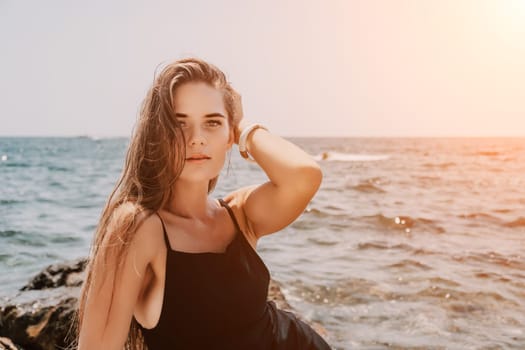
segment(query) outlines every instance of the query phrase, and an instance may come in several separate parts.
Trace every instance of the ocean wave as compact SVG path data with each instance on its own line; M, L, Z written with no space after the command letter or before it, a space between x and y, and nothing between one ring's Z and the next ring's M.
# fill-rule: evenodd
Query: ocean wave
M481 221L484 223L488 223L501 224L502 220L495 216L482 212L474 212L476 213L463 214L457 215L458 218L465 219L473 221L477 223Z
M51 237L49 240L50 243L60 244L65 243L71 243L82 242L82 239L78 237L70 236L54 236L55 237Z
M339 242L340 241L328 240L326 238L314 237L309 237L307 240L315 245L322 246L333 246L338 244Z
M504 157L506 158L502 158L501 161L506 163L515 162L518 160L516 157Z
M335 221L334 222L330 222L328 226L330 229L336 232L344 232L348 230L350 226L350 225L348 222L344 221L339 222Z
M331 151L325 151L312 157L318 161L328 161L351 162L358 162L377 161L386 160L390 158L390 156L386 155L357 154L343 153Z
M31 233L23 231L15 230L8 230L10 229L0 231L0 238L5 238L2 243L8 246L15 245L27 246L36 247L43 247L48 245L48 239L49 239L46 235L35 233Z
M432 219L418 218L413 218L409 216L404 216L388 217L378 213L377 215L365 216L358 219L371 223L380 229L402 231L405 233L411 233L413 229L417 229L421 231L438 234L442 234L446 232L446 230L438 225Z
M413 255L418 256L443 255L439 253L438 252L422 248L418 247L420 248L415 248L412 253Z
M494 272L485 271L481 272L476 272L474 275L475 278L491 280L491 281L505 283L515 284L517 282L516 281L504 275ZM521 284L520 287L521 288L525 289L525 284Z
M411 177L416 180L422 183L426 184L435 185L439 183L442 181L442 177L438 176L422 175L412 175Z
M326 210L333 211L343 212L347 210L338 206L329 204L329 205L324 206L325 211Z
M302 231L310 230L314 230L319 228L321 224L316 220L307 220L303 219L301 220L297 220L290 225L291 228Z
M51 188L62 189L60 190L66 189L66 187L63 183L56 181L52 181L48 183L48 186Z
M371 250L369 249L378 250L394 250L411 251L415 251L415 247L412 246L408 244L393 244L389 242L381 241L371 241L369 242L361 242L357 244L357 249L360 250Z
M454 162L446 162L442 163L425 163L421 165L426 168L439 169L445 170L456 166L457 164Z
M474 154L474 155L479 156L484 156L493 157L501 155L502 153L495 151L479 151L475 153Z
M51 165L47 166L47 169L52 172L70 172L73 170L70 168L64 167L62 166L54 165Z
M486 172L491 173L502 173L506 171L507 171L507 170L503 168L490 167L486 167L484 168Z
M481 263L495 265L502 267L513 269L521 270L525 270L525 261L524 257L518 256L510 256L504 255L500 253L490 251L492 252L473 253L465 255L453 255L452 259L458 262L465 263L477 264Z
M37 247L43 247L48 246L48 240L41 237L36 237L32 235L24 234L23 235L15 236L14 238L10 239L10 244L18 244L26 246Z
M58 202L54 199L40 196L34 200L38 203L54 203Z
M386 266L388 268L392 268L404 270L422 270L424 271L433 269L431 267L427 265L416 260L408 259L404 259L400 261Z
M461 214L456 217L469 220L475 225L480 224L492 224L497 225L502 227L513 228L518 228L525 227L525 217L519 217L516 219L511 221L505 222L501 219L493 215L487 214L489 213L479 212L480 213ZM504 214L506 214L513 211L509 209L497 209L492 211L494 212Z
M70 205L70 207L77 209L85 209L98 208L100 205L96 203L81 203L75 202L75 203Z
M12 230L1 230L0 233L0 237L12 237L23 233L22 231Z
M500 209L496 209L492 210L493 212L498 213L506 214L511 212L513 211L512 209L502 208Z
M433 285L444 285L448 287L458 287L461 285L457 282L453 281L453 280L441 277L432 277L427 280Z
M392 298L390 291L381 289L377 283L373 281L361 278L353 278L330 285L307 285L298 280L289 282L288 286L294 295L302 300L312 304L333 306L340 305L346 305L365 304L378 299L383 300Z
M403 298L407 300L421 300L421 297L428 298L435 298L447 301L447 304L442 305L447 309L453 311L460 311L464 309L472 311L487 311L502 307L504 305L512 307L520 306L517 302L504 296L498 292L481 290L475 291L468 291L460 290L461 287L454 288L450 287L443 287L436 285L432 285L415 293L403 295Z
M511 228L521 227L525 227L525 217L519 217L519 218L513 221L503 224L503 226Z
M9 162L3 162L2 161L1 166L7 167L18 168L29 168L33 166L29 163L21 162L13 162L15 163Z
M333 206L327 206L320 209L313 207L309 207L304 211L303 216L300 220L297 220L291 224L291 227L298 230L313 230L329 228L337 232L344 232L351 226L350 223L352 216L341 209L341 208Z
M307 207L304 212L305 213L315 216L319 217L323 217L328 214L324 212L319 209L310 207Z
M25 202L25 201L10 199L0 199L0 205L7 205L20 204Z
M383 241L376 241L359 242L356 247L357 251L378 250L385 250L392 251L396 250L400 252L404 257L408 254L418 257L423 257L437 255L441 255L445 258L442 253L435 251L415 246L405 243L394 243Z
M337 220L343 220L348 219L351 217L347 214L341 213L342 214L337 214L331 213L326 210L322 210L315 207L310 207L306 208L303 214L310 216L312 216L316 218L321 219L331 218Z
M348 189L352 189L359 192L368 193L386 193L386 191L379 187L371 183L359 183L361 184L345 187Z
M321 209L310 207L308 207L304 212L300 220L297 220L291 224L291 227L298 230L314 230L322 228L328 228L337 232L342 232L349 229L351 216L338 208L332 209L330 213L326 208Z

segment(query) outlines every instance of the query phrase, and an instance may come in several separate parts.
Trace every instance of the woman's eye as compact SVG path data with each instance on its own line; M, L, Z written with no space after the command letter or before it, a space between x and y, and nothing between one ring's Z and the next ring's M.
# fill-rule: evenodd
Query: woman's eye
M182 120L178 120L178 122L181 127L185 127L186 126L186 122Z
M216 120L210 120L209 122L208 120L208 125L215 127L222 125L222 123L220 121Z

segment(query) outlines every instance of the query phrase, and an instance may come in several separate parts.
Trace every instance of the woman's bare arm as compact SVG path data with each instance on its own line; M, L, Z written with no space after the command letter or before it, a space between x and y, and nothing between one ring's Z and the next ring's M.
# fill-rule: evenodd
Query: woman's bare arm
M125 257L122 269L116 273L116 265L117 261L109 256L107 263L94 266L95 276L88 294L79 337L78 350L84 350L97 349L122 350L127 338L135 306L137 302L146 270L157 252L155 248L156 244L154 237L159 237L162 233L162 226L157 216L153 215L145 219L129 244L128 253Z
M311 156L292 143L263 129L256 129L249 135L246 145L249 153L266 173L270 181L258 186L251 186L243 189L244 193L238 194L241 199L241 204L250 229L257 237L278 231L290 224L301 214L317 191L322 181L322 173L318 164L313 160ZM241 130L247 123L243 121L240 128Z

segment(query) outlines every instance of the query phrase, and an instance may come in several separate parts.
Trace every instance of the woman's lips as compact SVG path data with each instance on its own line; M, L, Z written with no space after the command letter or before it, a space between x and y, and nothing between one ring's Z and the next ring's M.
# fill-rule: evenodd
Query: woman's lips
M210 157L202 155L203 156L199 155L197 156L193 156L186 159L188 161L202 161L210 159Z

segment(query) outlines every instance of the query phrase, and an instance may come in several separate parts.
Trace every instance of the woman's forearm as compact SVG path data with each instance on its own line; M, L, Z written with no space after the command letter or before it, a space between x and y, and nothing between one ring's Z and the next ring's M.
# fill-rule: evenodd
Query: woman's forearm
M246 143L246 147L248 152L265 172L271 181L275 186L310 187L316 191L320 184L322 177L321 169L312 157L297 146L290 142L282 138L263 129L256 129L249 134Z

